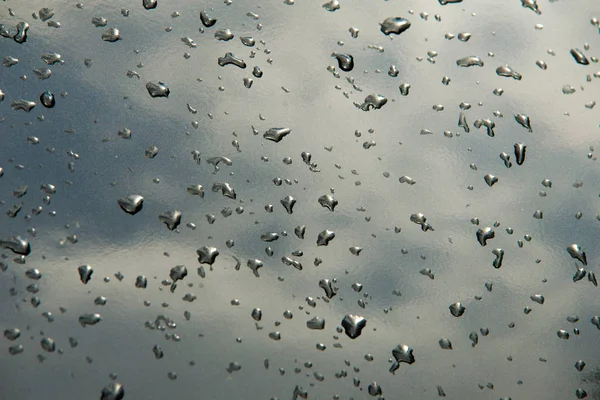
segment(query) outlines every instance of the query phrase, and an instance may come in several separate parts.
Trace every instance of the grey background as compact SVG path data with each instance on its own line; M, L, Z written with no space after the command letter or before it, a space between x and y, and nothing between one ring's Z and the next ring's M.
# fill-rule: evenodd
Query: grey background
M0 329L21 328L22 336L14 344L2 338L0 395L6 399L97 399L113 372L125 388L125 399L248 399L291 398L296 384L308 390L309 398L368 398L368 383L380 383L385 398L434 399L439 384L450 399L569 399L580 386L592 395L598 391L589 381L598 367L598 331L589 319L599 313L597 288L587 281L571 282L577 265L564 248L576 242L586 250L590 272L597 267L599 171L590 147L598 147L598 110L583 107L597 98L599 79L585 77L599 70L597 63L577 65L568 50L589 44L588 58L597 54L600 35L589 19L600 16L600 4L594 1L538 1L541 16L521 6L520 1L469 0L441 7L437 1L341 1L339 10L329 13L317 1L210 2L160 1L156 10L144 10L140 1L85 1L81 10L74 1L4 1L0 8L0 22L12 29L21 20L31 23L28 41L20 45L9 39L0 40L0 55L19 58L18 65L0 68L0 88L7 96L0 106L1 236L21 235L30 239L33 251L24 266L13 261L15 255L3 249L7 271L0 273ZM361 336L354 340L334 331L346 313L360 314L369 321ZM214 244L222 253L204 280L197 275L196 248ZM36 101L47 88L56 94L56 108L13 111L9 102L21 98ZM353 54L356 68L337 79L327 71L333 50ZM410 29L393 39L381 34L378 23L391 16L404 16L412 22ZM391 350L399 344L412 346L417 361L389 374ZM175 320L179 343L143 326L160 314ZM507 169L497 155L504 150L511 155L515 141L529 145L525 164ZM52 78L38 81L31 69L44 66L40 53L60 52L65 64L51 66ZM119 210L117 198L136 193L145 197L144 209L133 217ZM190 274L172 294L162 283L174 265L186 264ZM477 244L472 217L480 218L480 227L501 223L487 248ZM31 307L26 269L40 269L40 307ZM386 95L388 103L381 109L364 113L353 106L371 93ZM183 212L183 224L173 233L158 221L158 215L173 208ZM39 216L23 218L42 202L42 183L56 184L57 192ZM146 81L166 81L171 91L170 98L150 98L145 88ZM249 68L218 67L217 58L230 51L247 62ZM263 132L272 127L290 127L293 132L277 144L262 139ZM327 304L318 283L321 278L337 279L338 294ZM30 16L44 6L55 10L58 30ZM271 244L276 254L267 257L260 234L284 231L289 235ZM239 197L233 201L209 190L218 181L230 182ZM472 126L476 118L491 118L497 125L494 139ZM339 204L333 213L320 206L316 200L334 188ZM484 68L458 68L455 60L472 54L483 58ZM521 82L496 76L495 68L506 63L523 75ZM280 258L302 249L303 272L281 263ZM104 321L84 329L77 321L82 313L100 312ZM471 133L457 127L460 102L473 104L467 114ZM199 11L206 8L219 22L200 34ZM423 212L436 231L423 232L408 218ZM87 286L80 282L76 267L89 263L96 271ZM335 230L336 238L326 247L316 247L316 236L324 229ZM102 42L100 35L108 27L118 27L123 39L115 43ZM215 173L206 158L228 156L234 162ZM248 90L241 81L259 65L265 74ZM315 315L326 319L325 331L309 331L304 323ZM289 194L299 200L292 215L287 215L279 201ZM530 116L534 132L527 132L512 118L517 112ZM48 335L64 353L46 353L38 342ZM236 36L231 42L217 42L213 31L229 27ZM486 326L491 333L472 348L468 335ZM452 318L447 307L458 300L466 306L465 316ZM507 252L501 270L492 268L494 247ZM202 200L185 192L189 184L203 184L206 194ZM257 279L245 262L256 257L265 262ZM309 151L321 172L311 172L299 155ZM247 49L238 38L246 34L266 43ZM472 32L469 42L444 39L446 33ZM8 218L4 212L21 200L25 206L17 218ZM243 205L245 213L224 218L219 211ZM264 310L258 331L250 314L255 306ZM67 168L69 149L81 156L71 173ZM96 15L109 19L106 28L95 28L90 21ZM455 350L442 350L437 343L442 336L451 339ZM153 144L160 148L155 160L146 158L143 151ZM292 235L299 223L308 226L304 241ZM146 290L133 287L140 273L150 280ZM274 186L274 177L297 179L292 185ZM402 97L397 87L403 82L411 83L410 96ZM500 180L490 189L482 179L489 172ZM22 200L11 194L23 184L30 188ZM123 140L116 134L124 127L132 130L132 140ZM24 353L10 357L8 347L19 342ZM528 298L537 292L545 295L545 305L536 304ZM230 362L239 362L243 369L232 374L225 371ZM157 361L151 349L158 343L166 357ZM415 186L398 183L402 174L414 178ZM575 327L564 318L577 313L582 319ZM198 43L190 50L180 39L189 36ZM434 271L434 281L418 273L424 267ZM393 63L401 72L395 79L386 73ZM557 338L559 328L571 332L569 341ZM581 358L588 364L582 373L572 366ZM347 251L352 245L364 248L358 258ZM93 305L97 295L109 299L104 307ZM186 292L198 296L192 304L181 300ZM564 96L562 85L572 85L578 91ZM267 337L273 330L282 332L280 342ZM439 52L433 64L426 60L429 50ZM361 30L356 40L347 31L353 25ZM316 308L307 307L306 296L318 299ZM359 295L350 286L357 281L365 286ZM536 209L544 210L544 220L531 218ZM137 70L142 79L126 77L127 70ZM200 165L192 159L193 149L202 153ZM544 177L553 181L551 190L540 185ZM535 60L547 61L548 70L538 69ZM27 144L28 136L39 137L40 145ZM80 345L71 349L67 338L76 337ZM325 374L324 382L314 380L314 371ZM363 142L374 140L378 145L364 150ZM204 215L215 214L217 221L209 225ZM486 281L495 283L490 294L483 288ZM491 94L496 87L506 90L501 97ZM43 313L51 312L56 320L49 324ZM292 309L293 319L285 320L283 311ZM525 233L534 238L518 247ZM443 75L452 78L448 86L441 85ZM439 113L431 108L438 103L446 108ZM349 75L363 91L353 90ZM76 245L64 240L75 233ZM236 272L234 255L243 265ZM230 144L237 138L241 153ZM384 46L381 53L367 46ZM191 115L187 103L199 111Z

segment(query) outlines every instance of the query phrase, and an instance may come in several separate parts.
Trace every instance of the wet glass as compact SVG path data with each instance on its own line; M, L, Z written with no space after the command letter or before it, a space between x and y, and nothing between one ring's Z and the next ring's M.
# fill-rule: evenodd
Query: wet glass
M600 3L593 1L530 0L324 1L278 0L270 1L222 0L205 2L153 0L114 1L6 0L0 6L0 287L0 397L8 399L189 399L291 399L436 398L477 399L600 398L600 315L596 274L600 219L600 179L596 157L600 119L596 105L600 80Z

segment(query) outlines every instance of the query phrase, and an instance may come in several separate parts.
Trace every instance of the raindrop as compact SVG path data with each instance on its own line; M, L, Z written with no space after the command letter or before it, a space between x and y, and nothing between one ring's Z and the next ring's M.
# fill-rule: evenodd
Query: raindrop
M212 17L204 10L203 9L200 13L200 19L202 23L205 27L211 27L215 25L217 21L218 20Z
M337 59L338 63L340 69L346 72L352 71L354 67L354 57L351 55L342 53L334 52L331 56Z
M291 129L287 128L271 128L263 134L263 138L277 143L279 142L290 133L291 133Z
M170 90L164 83L160 82L147 82L146 84L146 88L151 97L155 98L158 97L165 97L169 98Z
M110 382L107 386L103 388L101 392L101 396L100 400L122 400L124 397L124 388L120 383L116 382Z
M487 244L487 240L491 239L495 237L495 233L492 228L488 227L484 227L486 228L480 229L476 232L476 237L481 246L486 246Z
M129 195L119 199L118 204L122 210L129 214L134 215L142 210L143 206L144 198L139 195Z
M218 65L222 67L226 66L227 65L234 65L242 69L245 69L247 65L246 64L242 59L235 57L231 52L227 52L224 57L219 57L218 60Z
M177 210L167 211L159 215L159 220L165 224L169 230L173 231L180 225L182 216L181 212Z
M498 76L512 78L515 80L520 80L522 79L522 75L515 71L510 67L507 65L503 65L505 66L500 66L496 69L496 73Z
M373 109L380 109L386 104L388 100L384 96L377 94L371 94L367 96L362 104L354 103L354 105L364 111L370 111Z
M456 63L459 67L469 67L476 66L483 67L484 63L479 57L475 56L467 56L457 60Z
M345 331L346 335L352 339L355 339L360 336L363 329L366 326L367 320L361 316L356 315L348 314L342 320L341 324Z
M530 132L532 132L531 123L530 124L530 119L527 115L521 114L516 114L514 117L515 119L519 124Z
M89 265L83 265L79 267L78 266L78 271L80 279L83 284L87 284L90 280L92 276L94 271L92 267Z
M586 254L581 248L578 244L571 244L568 248L567 246L567 251L571 257L580 261L583 265L587 265L587 258Z
M380 28L381 32L388 36L392 34L398 35L404 32L410 28L411 24L408 20L402 17L387 17L384 21L380 23Z
M455 317L461 317L464 313L466 309L460 302L452 303L449 307L450 313Z
M219 250L215 247L207 246L203 246L197 250L199 264L204 264L213 265L216 259L219 254Z
M120 40L121 38L119 30L113 27L108 29L102 33L101 37L103 41L111 42L115 42Z
M572 49L571 48L570 53L577 63L583 65L589 65L589 61L587 58L580 49Z

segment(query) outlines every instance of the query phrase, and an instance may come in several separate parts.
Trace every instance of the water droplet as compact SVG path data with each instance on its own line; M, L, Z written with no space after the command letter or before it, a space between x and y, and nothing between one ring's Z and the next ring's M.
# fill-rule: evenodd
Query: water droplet
M29 255L31 252L31 247L29 241L18 236L13 236L6 240L0 240L0 248L10 249L13 253L25 256Z
M79 267L78 268L78 272L82 283L87 284L90 280L93 274L93 268L89 265L83 265Z
M467 56L457 60L456 63L459 67L469 67L476 66L483 67L484 63L479 57L475 56Z
M102 33L101 37L103 41L111 42L115 42L121 39L120 32L117 28L112 27L108 29Z
M27 22L21 21L16 25L17 33L13 36L13 40L17 43L22 44L26 42L27 40L27 33L30 27L30 26Z
M47 108L53 108L55 105L55 97L53 93L47 90L43 92L40 96L40 101L43 106Z
M330 1L322 5L322 7L326 9L327 11L332 12L336 11L336 10L340 9L340 4L338 0L330 0Z
M146 88L151 97L155 98L158 97L166 97L168 98L170 93L170 89L164 83L160 82L147 82L146 84Z
M308 329L315 330L323 330L325 327L325 320L320 317L316 316L306 322L306 325Z
M158 1L156 0L143 0L142 3L144 8L147 10L155 9L157 7L158 3Z
M352 339L355 339L360 336L363 329L366 326L367 320L361 316L357 315L348 314L342 320L341 324L345 331L346 335Z
M284 207L288 214L292 214L293 213L293 209L297 201L293 197L288 195L280 201L283 207Z
M327 279L321 279L319 282L319 287L321 287L324 291L327 298L329 299L333 298L336 294L337 292L336 288L333 287L333 283L331 280Z
M171 211L167 211L159 215L159 220L165 224L170 231L174 230L180 225L182 216L181 212L177 210L173 210Z
M515 71L509 66L507 65L503 65L505 66L499 66L496 70L496 74L499 76L512 78L516 80L520 80L522 79L522 75Z
M410 177L405 175L400 177L399 180L400 183L405 183L409 185L413 185L417 182Z
M222 67L226 66L227 65L234 65L242 69L245 69L247 65L246 64L242 59L235 57L231 52L227 52L224 57L219 57L218 60L218 65Z
M519 124L530 132L532 132L531 124L530 119L527 115L523 114L516 114L514 117L515 119Z
M333 197L334 196L328 195L324 195L320 197L319 197L318 201L321 206L328 209L330 211L334 211L335 208L338 204L338 200Z
M461 317L464 313L466 309L460 302L452 303L449 307L450 313L455 317Z
M16 328L9 328L4 330L4 336L7 340L12 341L16 340L17 339L21 336L21 332L20 329Z
M142 210L143 206L144 198L139 195L129 195L119 199L118 204L122 210L129 214L134 215Z
M25 100L19 99L21 100L15 100L11 102L11 108L14 110L22 110L26 112L30 112L36 105L36 103L32 101Z
M527 147L525 144L521 143L515 143L514 146L514 151L516 163L519 165L523 164L525 160L526 151Z
M103 388L101 392L101 396L100 400L123 400L125 392L123 387L120 383L116 382L110 382L107 386Z
M493 264L494 268L499 269L502 265L504 254L504 250L497 248L492 251L492 254L496 256L496 258L493 262Z
M578 268L572 279L573 279L573 282L577 282L586 277L586 271L584 268L580 267L581 268Z
M234 34L232 33L230 29L220 29L222 30L217 30L214 35L215 38L220 41L228 41L233 39L234 38Z
M324 230L318 234L317 241L317 245L320 246L327 246L331 240L335 239L335 234L333 231L329 230Z
M498 182L498 178L495 176L491 174L488 174L484 176L484 180L486 184L490 187L491 187Z
M408 20L402 17L387 17L384 21L380 23L380 31L386 35L394 34L398 35L410 28L411 24Z
M102 17L93 17L91 23L96 27L103 27L107 25L108 24L108 20L106 18Z
M580 49L572 49L571 48L570 53L577 63L583 65L589 65L589 61L587 58Z
M383 395L382 394L382 389L380 385L375 382L372 382L372 383L368 385L368 394L374 397Z
M55 341L51 338L47 337L43 337L40 342L42 349L48 352L53 352L56 350L56 346Z
M335 58L338 62L339 68L344 71L347 72L351 71L354 67L354 57L351 55L342 53L334 52L333 52L331 56Z
M578 372L580 372L585 368L586 364L583 360L578 360L574 365L574 366Z
M213 265L216 259L219 254L219 250L215 247L207 246L203 246L197 250L199 264L204 264Z
M79 322L83 327L88 326L96 325L98 323L102 321L102 319L101 315L97 313L92 313L94 314L84 314L79 317Z
M461 0L438 0L439 4L443 6L449 4L455 4L460 3L463 1Z
M271 128L263 134L263 138L277 143L279 142L290 133L291 133L291 129L289 128Z
M578 244L571 244L568 248L567 246L567 251L571 257L580 261L583 265L587 265L587 258L586 254L581 248Z
M367 96L362 104L354 103L356 107L361 109L364 111L369 111L373 109L380 109L386 104L388 100L384 96L377 94L371 94Z
M521 0L522 7L527 8L533 11L537 14L541 14L541 12L538 7L537 0Z
M212 191L214 192L218 192L220 191L222 195L231 199L235 200L237 196L235 191L228 182L215 182L212 187Z
M438 343L441 348L447 350L451 350L453 349L452 344L450 340L446 338L441 338Z
M203 9L200 13L200 19L202 23L205 27L211 27L215 25L217 21L218 20L212 17L204 10Z
M258 308L256 308L252 310L251 316L256 322L261 321L262 317L262 310Z
M533 294L535 295L531 295L530 298L531 300L541 305L543 305L545 301L545 299L543 295L539 294Z

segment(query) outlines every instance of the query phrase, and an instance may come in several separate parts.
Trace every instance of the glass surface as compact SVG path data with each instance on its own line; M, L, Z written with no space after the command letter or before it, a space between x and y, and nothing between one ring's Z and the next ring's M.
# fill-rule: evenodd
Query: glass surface
M401 0L135 1L8 0L0 3L0 99L0 330L1 399L435 399L549 399L600 398L600 314L596 276L600 221L600 177L595 149L599 147L599 90L600 2L593 0Z

